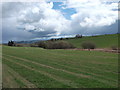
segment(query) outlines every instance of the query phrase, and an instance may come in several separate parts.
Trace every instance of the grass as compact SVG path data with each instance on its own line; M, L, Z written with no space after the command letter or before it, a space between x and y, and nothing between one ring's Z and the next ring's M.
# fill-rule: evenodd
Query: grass
M74 45L75 47L80 48L81 48L81 46L82 42L87 41L91 41L95 43L98 49L99 48L111 48L111 46L118 46L118 35L120 34L113 34L109 35L101 35L93 37L92 36L80 38L74 39L65 40L67 41Z
M0 89L2 89L2 46L0 44Z
M29 83L33 85L34 87L43 88L115 88L117 87L118 79L118 55L119 54L94 51L89 51L61 50L49 50L40 48L30 47L13 47L3 46L3 65L14 71L15 72L11 74L18 73L15 75L8 75L11 79L16 78L13 83L17 83L13 85L10 86L14 87L14 85L18 85L18 87L30 87ZM4 86L7 83L11 83L6 80L3 83ZM7 73L6 76L2 76L5 78L7 77ZM15 77L17 74L18 78ZM10 87L9 85L5 87Z

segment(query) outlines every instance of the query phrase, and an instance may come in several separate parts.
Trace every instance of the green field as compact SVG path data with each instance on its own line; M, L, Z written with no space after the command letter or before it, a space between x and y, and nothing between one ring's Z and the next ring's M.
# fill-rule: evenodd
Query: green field
M30 47L13 47L3 46L3 73L3 87L12 88L26 87L29 88L117 88L118 86L118 54L114 53L101 52L97 51L89 51L69 50L49 50L40 48ZM101 47L106 46L106 48L108 43L101 44ZM76 39L76 46L78 45ZM113 42L115 41L110 41Z
M120 35L120 34L112 34L108 35L101 35L93 37L91 36L81 38L75 39L65 40L73 44L75 47L80 48L81 48L81 43L85 41L89 41L94 42L97 48L111 48L111 46L118 46L118 35Z
M2 89L2 45L0 45L0 89Z

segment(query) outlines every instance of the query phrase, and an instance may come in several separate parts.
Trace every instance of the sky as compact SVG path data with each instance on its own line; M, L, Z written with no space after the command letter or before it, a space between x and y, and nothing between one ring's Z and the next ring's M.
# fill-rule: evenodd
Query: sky
M118 9L118 1L120 0L58 0L60 1L56 2L53 0L42 0L44 1L36 2L2 2L2 6L0 10L2 10L0 15L1 17L0 18L2 22L2 40L3 42L7 42L10 40L18 41L25 40L47 39L51 38L70 37L74 36L77 34L88 35L92 35L109 34L118 33L118 23L119 19L118 16L118 12L120 9Z

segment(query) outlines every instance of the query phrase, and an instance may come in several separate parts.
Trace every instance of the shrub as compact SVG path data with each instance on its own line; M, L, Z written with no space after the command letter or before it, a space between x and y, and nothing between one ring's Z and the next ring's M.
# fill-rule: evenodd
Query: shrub
M63 38L60 38L60 40L63 40Z
M29 47L37 47L39 46L35 43L33 43L29 45L31 46Z
M73 48L75 47L71 44L65 41L61 41L53 43L52 48L53 49L68 49Z
M19 47L24 47L20 44L17 44L14 46Z
M55 41L55 39L51 39L51 41Z
M37 46L39 47L46 48L46 44L47 45L45 41L41 41L35 44L39 45Z
M67 40L70 38L65 38Z
M85 42L84 42L81 44L82 48L87 49L95 49L96 47L96 46L93 42L87 41Z
M77 34L75 37L76 38L82 38L82 35Z
M110 47L113 49L111 50L118 50L118 47L114 45Z
M56 42L50 41L43 41L45 42L40 42L38 43L38 47L41 47L47 49L66 49L75 48L73 45L65 41L54 41Z
M31 45L27 44L20 44L16 43L15 46L18 47L29 47Z

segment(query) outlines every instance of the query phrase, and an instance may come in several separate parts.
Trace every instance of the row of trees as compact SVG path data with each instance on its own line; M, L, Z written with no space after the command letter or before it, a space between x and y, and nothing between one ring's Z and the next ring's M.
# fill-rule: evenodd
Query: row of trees
M11 40L11 41L8 42L8 46L15 46L15 42Z
M79 34L78 34L74 37L77 38L82 38L83 36Z
M51 41L55 41L62 40L74 39L78 38L82 38L83 36L79 34L78 33L75 37L71 38L61 38L53 39L52 37Z

